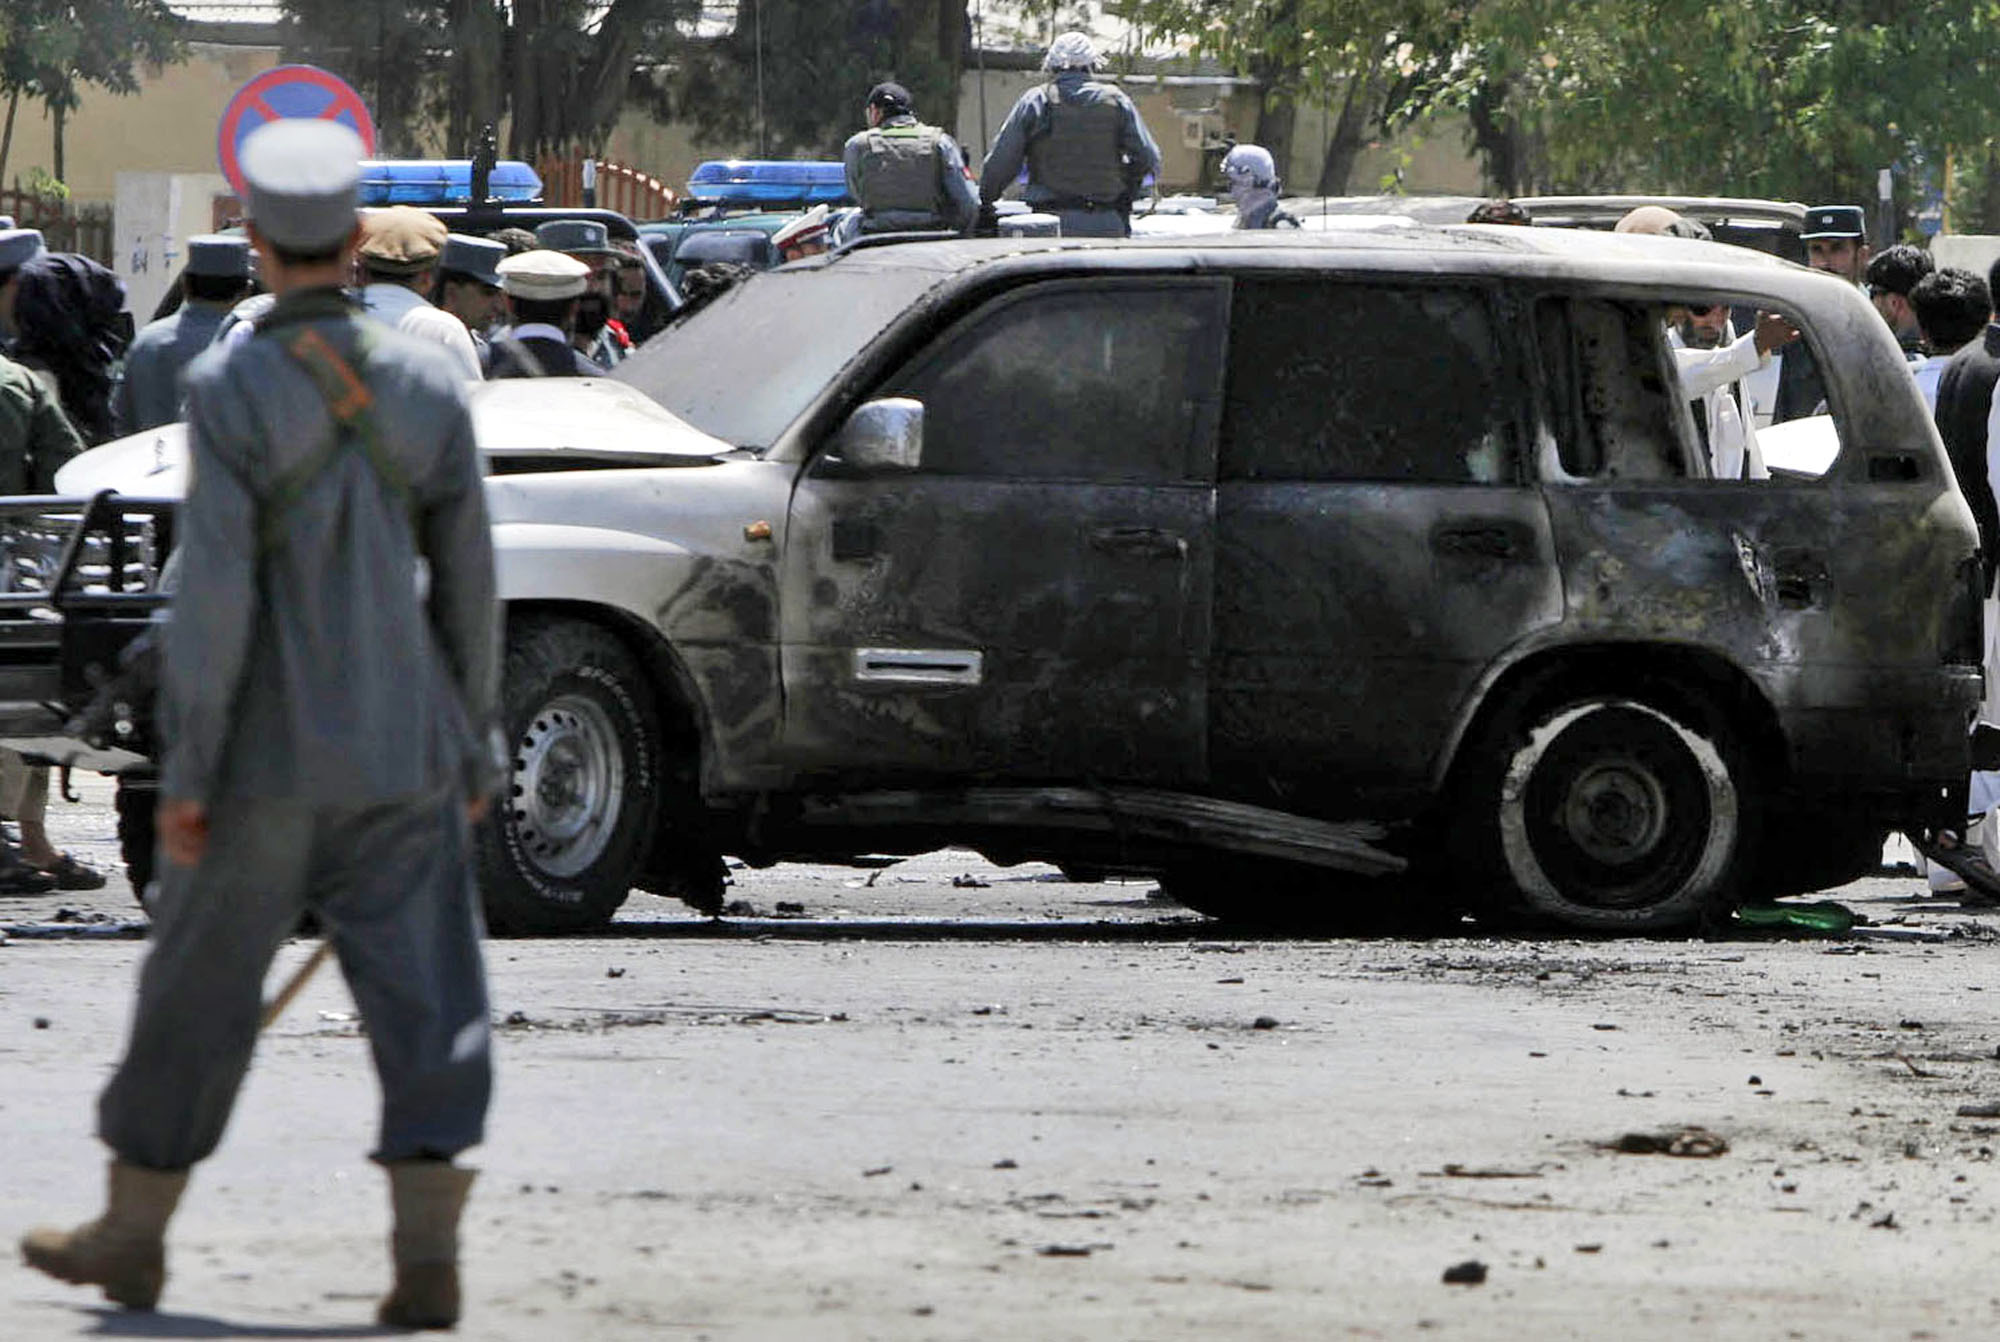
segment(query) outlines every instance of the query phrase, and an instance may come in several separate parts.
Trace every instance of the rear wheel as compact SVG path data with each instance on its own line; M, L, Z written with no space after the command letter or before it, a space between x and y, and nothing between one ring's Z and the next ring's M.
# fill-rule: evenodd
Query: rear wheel
M1724 723L1694 706L1669 708L1629 696L1564 697L1502 711L1472 755L1473 778L1462 801L1475 820L1468 878L1505 881L1504 898L1534 918L1585 931L1647 933L1688 929L1721 914L1738 895L1753 847L1743 784L1744 764Z
M526 616L510 622L503 692L510 776L479 839L481 888L489 924L498 932L529 935L592 928L608 921L636 884L653 836L660 784L660 728L650 685L634 657L614 634L584 621Z

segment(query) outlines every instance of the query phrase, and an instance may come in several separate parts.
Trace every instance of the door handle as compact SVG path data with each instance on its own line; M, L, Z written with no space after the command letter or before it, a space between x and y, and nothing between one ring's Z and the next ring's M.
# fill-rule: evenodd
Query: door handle
M1524 528L1500 522L1445 523L1433 530L1430 536L1431 549L1439 555L1454 558L1514 561L1525 558L1529 545Z
M1132 557L1177 558L1186 554L1187 541L1177 533L1149 526L1108 526L1092 530L1089 534L1089 543L1093 548L1109 554Z

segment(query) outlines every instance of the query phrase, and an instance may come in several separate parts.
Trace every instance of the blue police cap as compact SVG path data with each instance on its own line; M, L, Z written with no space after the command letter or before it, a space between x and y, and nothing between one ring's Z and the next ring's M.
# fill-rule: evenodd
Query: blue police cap
M1862 239L1866 236L1864 211L1861 207L1849 205L1826 205L1811 207L1807 210L1801 235L1803 239L1830 238Z

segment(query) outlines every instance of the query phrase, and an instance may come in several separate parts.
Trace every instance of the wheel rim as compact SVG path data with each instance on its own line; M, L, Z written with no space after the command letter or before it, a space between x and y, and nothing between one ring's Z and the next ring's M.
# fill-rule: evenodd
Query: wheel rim
M1734 781L1715 744L1662 712L1630 700L1606 700L1570 706L1543 721L1511 759L1502 784L1499 818L1503 852L1511 876L1531 902L1551 912L1641 914L1655 907L1705 896L1724 878L1737 847L1739 815Z
M593 701L578 695L556 696L531 717L520 735L514 755L511 797L514 827L523 853L542 871L557 877L573 877L592 866L610 843L624 799L624 757L609 715Z

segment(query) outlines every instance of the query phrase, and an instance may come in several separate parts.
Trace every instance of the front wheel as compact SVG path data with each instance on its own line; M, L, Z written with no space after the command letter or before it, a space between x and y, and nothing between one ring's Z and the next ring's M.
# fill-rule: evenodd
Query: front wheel
M505 729L510 752L509 779L481 833L479 847L481 886L488 922L496 932L530 935L586 929L606 924L636 883L652 839L660 785L660 728L650 685L634 657L613 634L588 622L528 616L511 620L504 677Z
M1476 877L1504 873L1512 902L1537 919L1592 932L1656 933L1692 928L1721 913L1736 895L1751 858L1751 834L1743 784L1744 766L1725 725L1691 708L1672 711L1638 699L1609 695L1562 700L1526 710L1503 711L1474 757L1475 780L1464 803L1474 808Z

